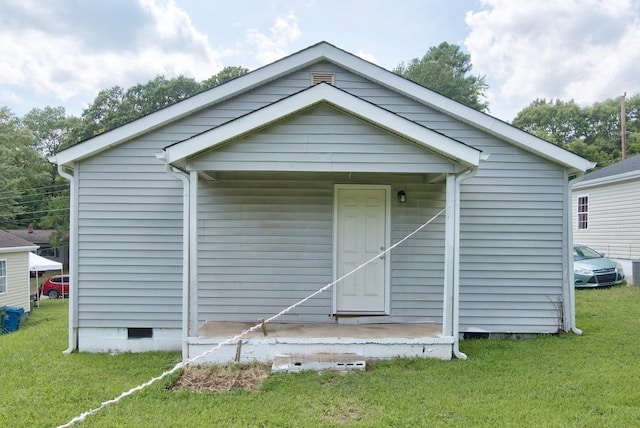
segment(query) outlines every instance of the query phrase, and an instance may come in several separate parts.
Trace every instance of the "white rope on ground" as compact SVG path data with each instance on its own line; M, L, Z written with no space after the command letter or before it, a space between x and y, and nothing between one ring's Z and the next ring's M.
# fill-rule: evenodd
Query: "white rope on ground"
M385 255L419 232L432 222L446 210L443 208L430 219L412 232L391 246L335 280L269 318L247 329L233 337L227 339L208 350L196 356L176 364L173 368L164 372L160 375L123 393L116 398L103 402L99 407L92 409L77 416L64 425L57 426L60 428L69 428L77 422L83 421L89 416L95 414L104 408L112 404L116 404L124 398L151 385L156 382L174 373L189 364L219 349L223 346L235 342L250 333L262 327L262 325L271 322L292 310L296 307L327 290L337 283L361 269L378 258Z

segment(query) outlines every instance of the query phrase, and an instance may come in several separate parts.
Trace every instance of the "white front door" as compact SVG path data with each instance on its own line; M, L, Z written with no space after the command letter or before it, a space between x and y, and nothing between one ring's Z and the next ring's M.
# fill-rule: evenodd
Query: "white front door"
M335 226L336 236L336 278L339 278L375 256L388 246L389 236L389 210L388 203L390 190L389 186L359 185L337 185L335 202L336 206ZM337 313L384 313L387 309L387 264L386 257L376 257L374 261L336 284L336 297L335 308Z

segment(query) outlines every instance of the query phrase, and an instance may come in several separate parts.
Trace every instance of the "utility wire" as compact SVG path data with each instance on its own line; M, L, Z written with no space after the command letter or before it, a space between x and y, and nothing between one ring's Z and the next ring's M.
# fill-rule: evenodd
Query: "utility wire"
M32 214L48 213L60 211L68 211L68 209L66 208L63 208L59 209L45 210L28 212L12 213L0 213L0 218L4 217L25 216Z
M25 201L23 200L13 201L10 203L0 203L0 210L16 206L32 204L40 202L41 203L46 199L49 197L61 196L60 195L52 194L46 194L39 198Z
M0 200L15 197L15 194L22 195L32 191L40 192L41 191L45 191L49 189L53 189L52 192L63 190L70 186L67 184L62 183L57 185L37 187L32 187L28 189L22 190L17 190L10 193L14 193L14 195L9 196L7 191L0 192Z

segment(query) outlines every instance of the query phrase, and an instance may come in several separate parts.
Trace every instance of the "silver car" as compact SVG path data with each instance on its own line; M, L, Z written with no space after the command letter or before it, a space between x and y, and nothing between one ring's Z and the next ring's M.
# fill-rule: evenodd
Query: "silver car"
M574 259L574 279L576 288L589 288L611 286L621 284L625 279L624 271L620 263L604 257L604 255L584 245L574 245L574 249L573 253Z

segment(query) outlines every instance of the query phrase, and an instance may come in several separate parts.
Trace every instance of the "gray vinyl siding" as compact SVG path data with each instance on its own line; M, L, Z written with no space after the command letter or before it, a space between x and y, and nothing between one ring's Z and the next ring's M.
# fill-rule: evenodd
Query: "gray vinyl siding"
M460 321L461 331L480 332L554 332L562 327L562 315L558 309L562 299L564 247L566 236L564 205L566 176L564 169L550 164L525 152L515 153L513 148L505 145L506 154L501 154L498 146L493 146L488 165L481 169L476 177L463 185L461 196ZM513 167L509 169L501 167L507 162Z
M336 87L485 152L490 158L481 164L479 175L462 185L461 210L461 331L545 332L558 330L557 301L562 294L562 250L566 240L563 208L566 173L562 168L404 96L325 61L303 69L198 112L79 164L79 236L80 326L180 327L182 210L181 183L167 176L153 154L164 147L205 131L309 87L311 71L334 72ZM199 204L199 279L203 282L198 297L201 320L254 320L279 310L308 291L331 281L332 185L336 182L348 182L348 174L289 174L273 180L255 173L230 176L216 184L203 184ZM392 255L392 314L411 319L441 319L442 306L443 224L437 232L412 241ZM422 196L391 212L394 242L431 215L434 206L444 206L442 185L424 185L424 175L387 178L385 174L362 176L356 173L363 183L391 183L396 191L405 184ZM286 316L288 320L329 321L330 293ZM206 161L222 161L230 169L229 157L256 145L249 136L214 153ZM267 139L277 136L271 147L282 149L283 135L272 129L259 135ZM383 170L404 172L402 156ZM413 150L413 146L399 144L395 139L385 150ZM313 119L314 115L301 115L286 124ZM266 163L253 162L258 170Z
M442 322L444 271L444 250L445 214L443 213L418 233L391 252L391 314L394 319L412 321ZM392 244L399 241L436 215L445 207L445 184L425 184L424 176L409 176L395 185L392 192L391 231ZM407 204L398 204L395 196L398 190L404 190L407 195Z
M80 163L77 173L78 185L78 280L79 327L123 327L180 328L182 311L182 184L166 174L163 164L153 157L153 153L161 148L153 138L126 143Z
M156 134L157 141L166 141L163 147L203 132L308 88L310 84L310 75L311 71L326 72L332 72L336 74L335 85L344 90L367 101L377 104L391 111L435 129L432 125L440 124L442 129L457 129L457 122L443 114L402 96L396 92L389 90L339 67L331 63L321 62L275 80L262 87L258 87L195 113L177 122L166 126Z
M199 191L198 234L199 279L198 302L199 321L253 321L268 317L312 293L332 281L333 246L333 193L335 183L376 183L393 184L393 192L403 188L410 196L409 202L402 206L392 199L391 220L392 242L398 240L421 224L444 206L444 186L424 184L422 176L396 175L344 174L284 173L239 173L221 172L218 183L202 183ZM417 236L413 242L393 252L391 264L391 315L396 321L427 320L441 323L442 313L443 256L444 217L441 217ZM332 291L326 291L279 319L284 322L332 322Z
M436 173L456 171L451 161L447 160L412 143L390 134L363 121L325 105L311 109L263 130L227 143L189 161L189 169L200 170L274 171L279 170L304 171L381 172L396 172L400 170L404 172L419 173L429 172Z
M572 208L574 242L589 246L605 254L610 257L626 259L640 259L640 209L640 179L635 179L601 185L581 187L574 190L572 200ZM588 196L589 200L588 217L588 230L577 230L577 200L578 196Z

